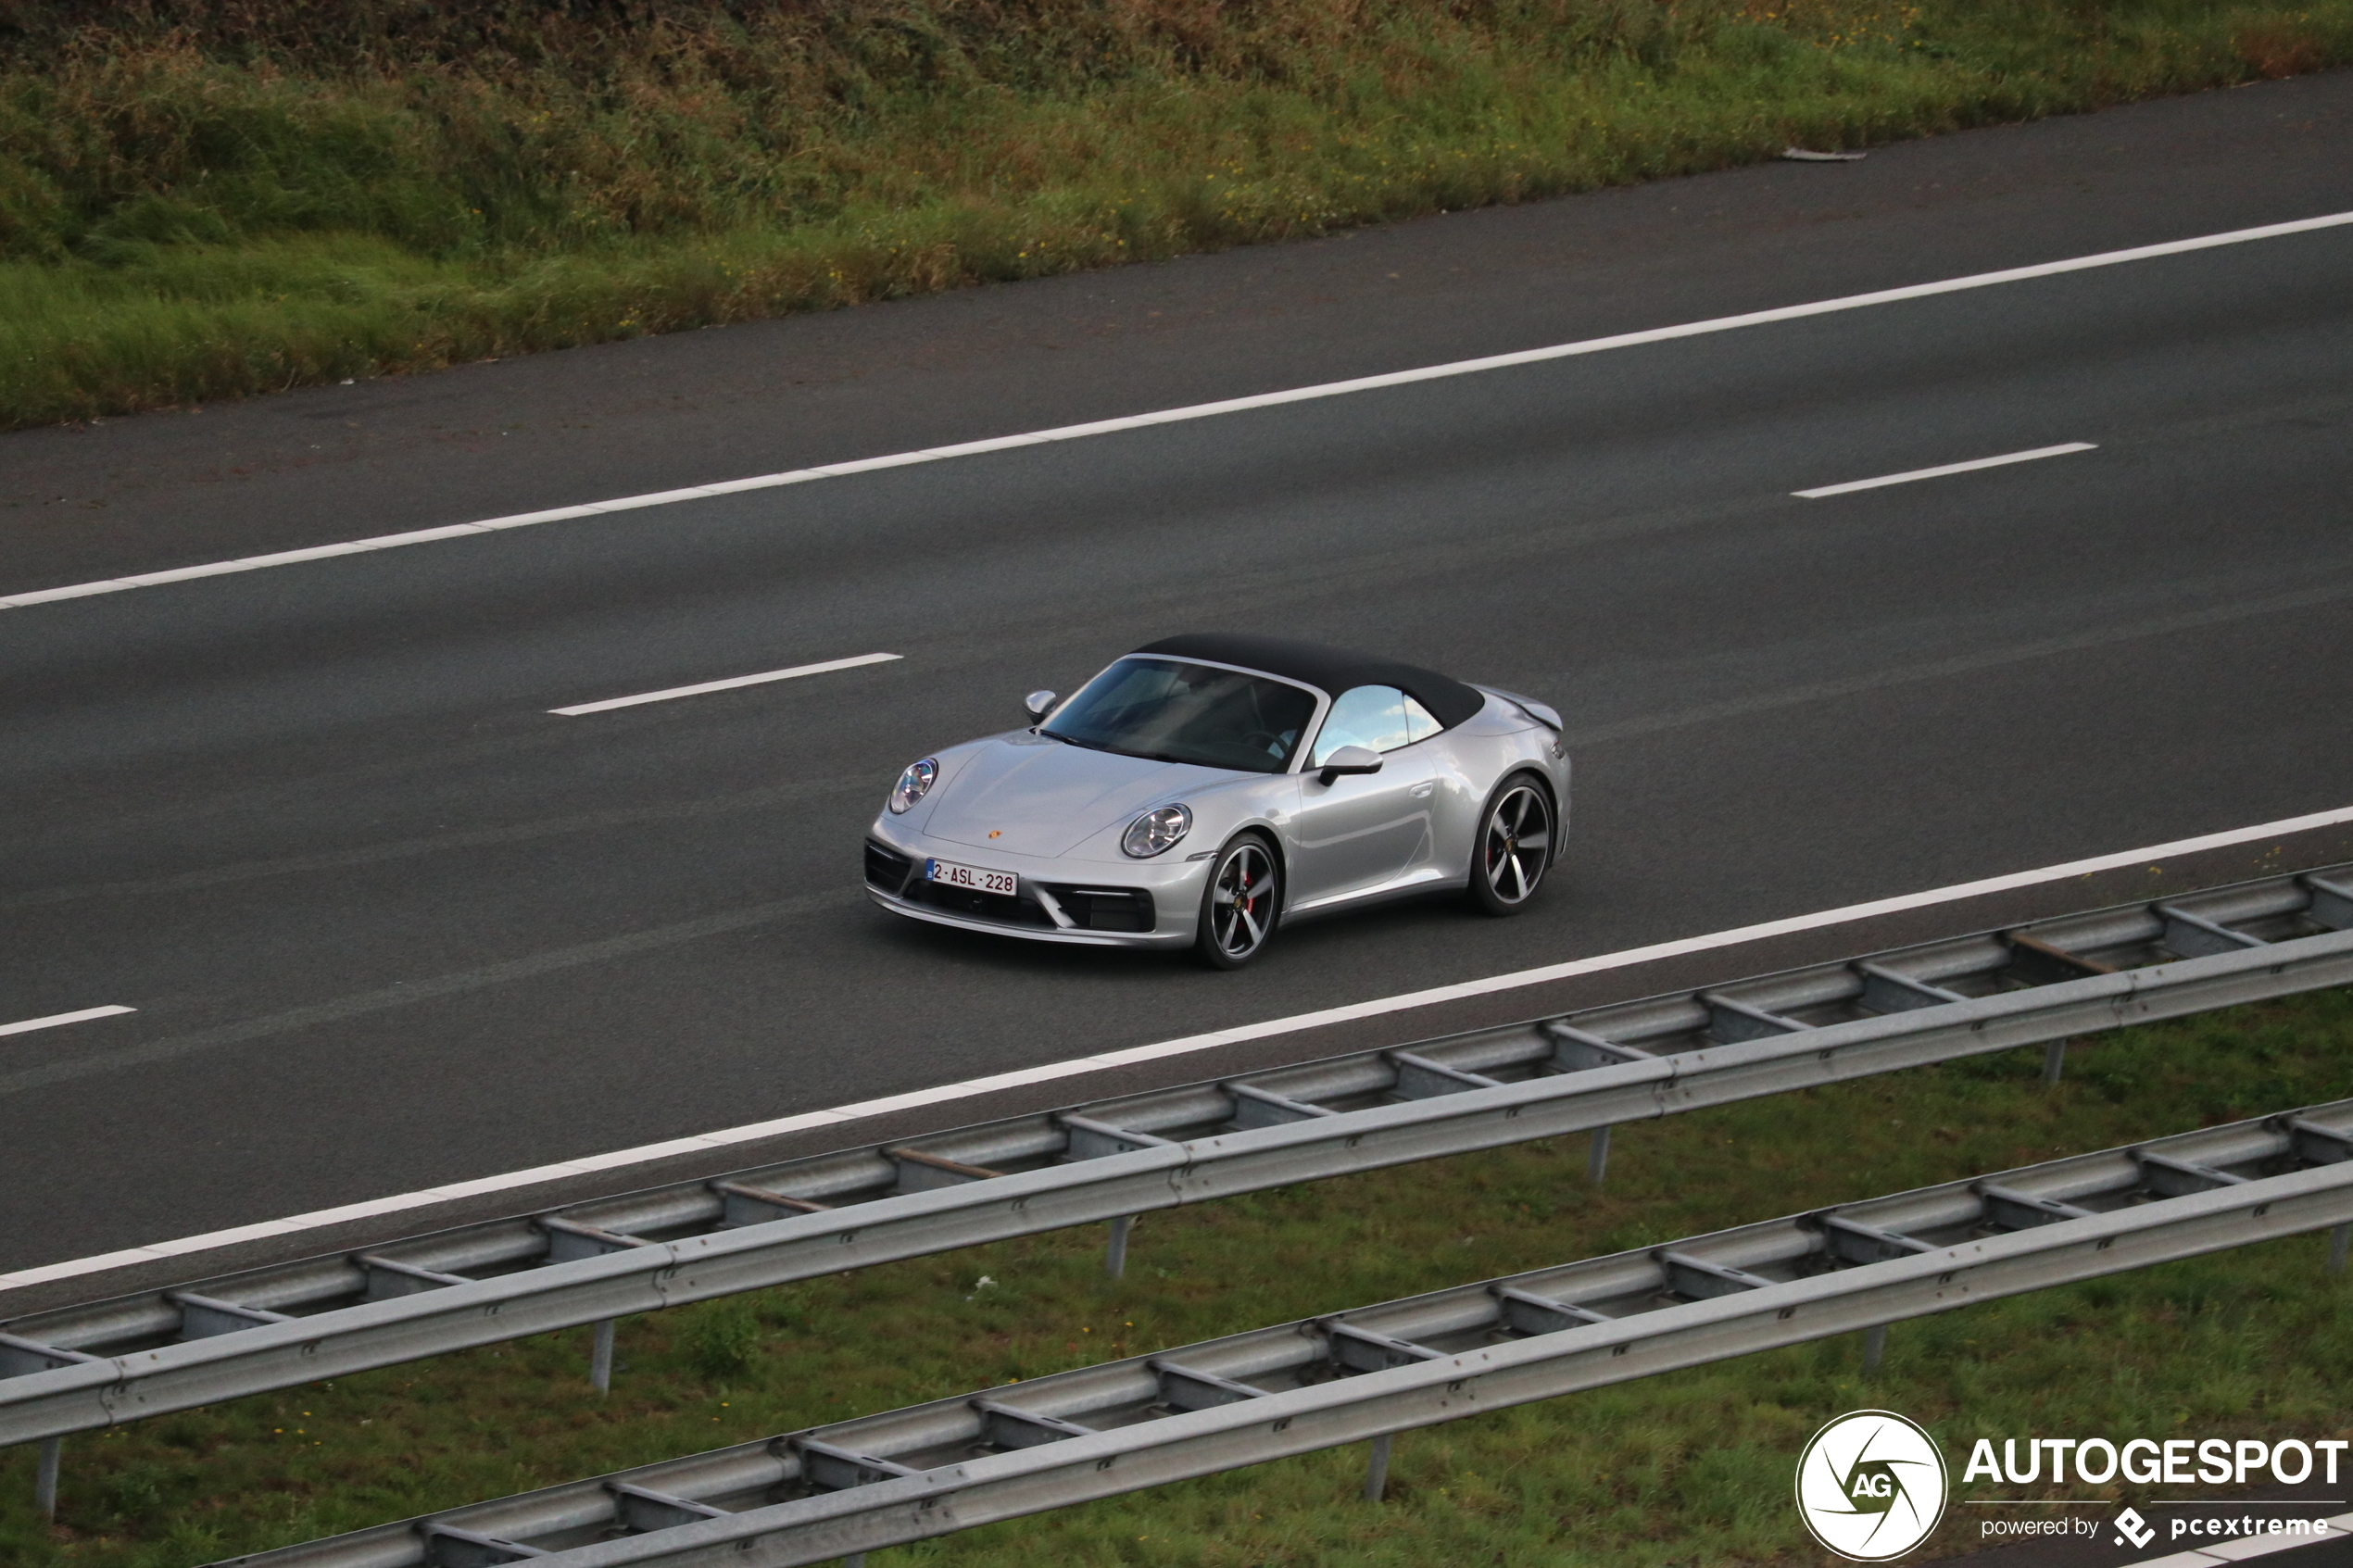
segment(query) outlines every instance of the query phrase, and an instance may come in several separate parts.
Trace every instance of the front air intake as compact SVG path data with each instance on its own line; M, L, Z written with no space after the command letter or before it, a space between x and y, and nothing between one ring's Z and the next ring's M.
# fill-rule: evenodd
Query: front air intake
M1148 933L1154 929L1155 907L1151 894L1142 889L1047 884L1045 890L1076 927L1086 930L1134 934Z
M864 844L864 871L867 883L880 891L896 896L903 889L913 865L912 859L869 838Z

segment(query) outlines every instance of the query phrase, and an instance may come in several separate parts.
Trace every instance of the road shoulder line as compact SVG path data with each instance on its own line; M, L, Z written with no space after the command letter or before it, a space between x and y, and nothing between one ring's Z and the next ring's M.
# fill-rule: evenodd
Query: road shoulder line
M2305 832L2353 823L2353 806L1881 899L1140 1046L658 1142L116 1251L0 1274L0 1293L357 1221L502 1191L527 1188L585 1174L659 1163L664 1160L995 1093L1001 1090L1197 1053L1213 1048L1673 958Z
M318 560L828 479L1266 408L1831 314L2353 225L2353 212L2341 212L1625 333L1067 426L358 540L1 596L2 610Z

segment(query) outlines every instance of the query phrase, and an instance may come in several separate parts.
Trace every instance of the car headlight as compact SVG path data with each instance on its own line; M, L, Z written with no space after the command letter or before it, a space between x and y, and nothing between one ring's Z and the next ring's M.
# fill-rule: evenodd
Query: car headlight
M1189 808L1180 804L1160 808L1143 814L1129 824L1122 839L1122 850L1131 858L1145 859L1159 855L1181 842L1189 831L1193 820Z
M938 768L935 759L925 759L909 765L902 772L892 790L887 803L889 811L894 814L903 814L925 796L936 779Z

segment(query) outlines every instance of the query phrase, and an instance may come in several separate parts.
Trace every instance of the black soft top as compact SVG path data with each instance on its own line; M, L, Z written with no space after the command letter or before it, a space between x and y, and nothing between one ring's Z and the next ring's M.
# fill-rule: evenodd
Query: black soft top
M1139 654L1202 660L1255 670L1315 686L1334 698L1360 684L1393 686L1415 697L1445 729L1460 724L1478 712L1486 699L1479 691L1434 671L1372 655L1303 641L1238 633L1197 633L1169 636L1135 650Z

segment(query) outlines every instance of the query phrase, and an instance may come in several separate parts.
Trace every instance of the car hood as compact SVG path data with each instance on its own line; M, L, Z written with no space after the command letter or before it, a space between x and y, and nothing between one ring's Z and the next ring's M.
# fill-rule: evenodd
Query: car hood
M1143 809L1164 802L1187 785L1231 778L1220 770L1157 761L1076 746L1026 734L987 740L942 788L923 831L931 837L1026 856L1052 857L1068 853L1090 836L1124 825Z

